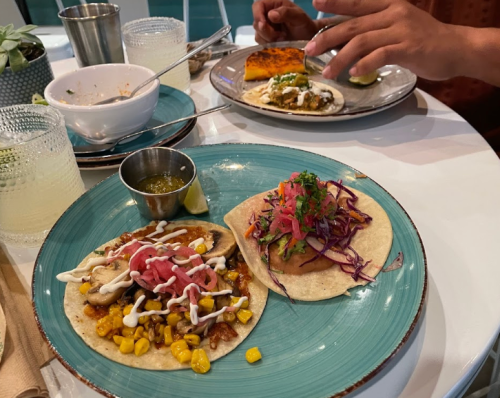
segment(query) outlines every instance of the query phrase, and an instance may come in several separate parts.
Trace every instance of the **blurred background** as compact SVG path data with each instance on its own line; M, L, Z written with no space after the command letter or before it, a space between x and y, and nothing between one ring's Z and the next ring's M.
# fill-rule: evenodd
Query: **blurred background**
M218 0L189 0L189 40L193 41L207 37L222 26L222 19L219 7ZM62 26L61 22L58 17L58 6L56 0L15 0L26 22L41 26ZM224 3L228 19L233 28L233 35L237 28L244 25L251 25L253 21L251 9L253 0L225 0ZM183 0L135 0L136 6L142 3L147 6L151 17L172 17L183 21ZM312 6L312 0L296 0L295 2L308 12L311 17L316 18L317 12ZM79 0L62 0L64 7L81 4ZM98 1L93 2L109 2L120 5L121 1Z

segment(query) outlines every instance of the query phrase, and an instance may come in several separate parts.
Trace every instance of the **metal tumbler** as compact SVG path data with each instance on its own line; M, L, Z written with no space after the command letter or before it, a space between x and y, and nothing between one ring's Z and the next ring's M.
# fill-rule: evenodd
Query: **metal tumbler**
M74 51L77 62L80 67L109 63L124 63L124 55L122 43L121 28L119 13L119 8L117 5L105 3L90 3L69 7L59 12L58 16L62 21Z

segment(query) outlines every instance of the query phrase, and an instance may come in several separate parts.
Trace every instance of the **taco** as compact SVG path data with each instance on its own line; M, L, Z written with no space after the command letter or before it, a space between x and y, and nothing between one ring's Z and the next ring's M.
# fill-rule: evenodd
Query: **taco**
M280 183L278 189L255 195L234 208L223 219L233 232L245 260L256 277L272 290L293 300L314 301L326 299L347 293L350 288L372 282L383 266L391 249L393 234L389 218L381 206L371 197L336 181L321 182L313 173L293 173L288 181Z
M67 283L64 300L64 310L73 328L88 346L111 360L133 367L157 370L172 370L192 367L197 373L206 373L210 363L232 351L247 337L260 318L266 303L268 289L252 275L237 248L232 232L218 225L198 220L152 222L148 226L120 236L102 245L84 258L77 268L57 275L58 279Z
M242 99L249 104L268 109L290 113L316 115L329 115L337 113L343 108L345 100L342 94L334 88L323 83L310 80L306 75L295 73L290 73L282 75L277 75L273 77L265 84L260 85L246 92L242 95Z

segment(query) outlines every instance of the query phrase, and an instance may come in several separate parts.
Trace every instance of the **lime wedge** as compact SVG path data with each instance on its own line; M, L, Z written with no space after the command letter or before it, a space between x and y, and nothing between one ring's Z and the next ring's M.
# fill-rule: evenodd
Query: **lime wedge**
M377 70L376 70L372 72L371 73L356 77L352 76L349 78L349 82L356 84L365 86L371 84L376 81L379 75Z
M200 214L208 211L209 210L207 201L197 176L189 188L184 202L184 206L187 211L192 214Z

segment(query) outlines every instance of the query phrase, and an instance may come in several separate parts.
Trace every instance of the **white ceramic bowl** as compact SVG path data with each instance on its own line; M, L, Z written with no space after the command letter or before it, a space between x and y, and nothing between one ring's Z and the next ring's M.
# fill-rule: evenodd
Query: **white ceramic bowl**
M152 116L158 101L160 84L158 79L143 88L132 99L110 104L89 106L92 104L117 95L128 95L140 84L155 74L152 70L141 66L129 64L104 64L82 68L68 73L53 80L45 89L44 96L49 104L60 111L64 116L66 125L87 141L93 143L110 142L138 130L146 124Z

